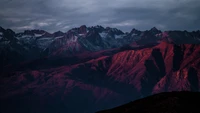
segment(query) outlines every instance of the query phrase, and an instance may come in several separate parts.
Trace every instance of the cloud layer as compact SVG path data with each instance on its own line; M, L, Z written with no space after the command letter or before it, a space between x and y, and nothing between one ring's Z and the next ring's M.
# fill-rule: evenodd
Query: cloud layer
M18 32L27 29L43 29L52 32L60 30L65 32L71 28L80 26L81 25L93 26L98 25L114 27L118 28L124 31L129 31L133 28L144 30L149 29L155 26L156 27L162 30L196 30L200 29L200 12L199 14L200 6L200 0L0 0L0 26L7 28L11 28Z

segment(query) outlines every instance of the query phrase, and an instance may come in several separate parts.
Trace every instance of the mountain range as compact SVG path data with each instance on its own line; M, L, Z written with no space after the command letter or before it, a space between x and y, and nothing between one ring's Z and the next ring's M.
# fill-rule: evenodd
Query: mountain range
M154 27L150 30L142 31L135 29L125 33L115 28L96 26L88 27L83 25L77 28L74 28L64 33L60 31L53 33L49 33L43 30L27 30L21 33L16 33L10 29L5 29L0 26L0 63L1 70L0 73L0 112L5 113L35 113L40 113L44 112L51 113L92 113L124 104L128 102L161 92L182 91L199 91L200 73L200 31L161 31Z

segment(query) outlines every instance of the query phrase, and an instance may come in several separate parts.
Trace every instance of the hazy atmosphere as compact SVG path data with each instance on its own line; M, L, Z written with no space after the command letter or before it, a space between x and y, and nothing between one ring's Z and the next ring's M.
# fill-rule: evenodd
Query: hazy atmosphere
M1 10L0 11L0 26L6 28L10 28L18 32L27 29L43 29L52 32L60 30L62 31L66 31L74 27L77 27L81 25L93 26L98 25L114 27L118 28L124 31L129 31L133 28L136 28L140 30L144 30L149 29L155 26L159 29L164 30L195 30L199 29L200 23L200 16L199 12L200 8L200 0L58 0L1 0L0 3Z

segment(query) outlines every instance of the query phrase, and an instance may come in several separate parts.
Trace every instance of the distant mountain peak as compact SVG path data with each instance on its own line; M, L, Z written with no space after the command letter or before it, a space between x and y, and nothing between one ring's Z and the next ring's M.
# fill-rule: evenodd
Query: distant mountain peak
M101 26L101 25L97 25L93 27L98 28L105 28Z
M63 32L59 30L60 31L53 32L56 33L63 33Z
M110 33L113 33L117 35L121 35L125 33L120 30L116 28L106 27L106 31Z
M10 29L6 29L7 32L11 34L15 34L15 32L14 31Z
M149 31L153 33L153 34L157 34L163 32L159 30L155 27L154 27L149 30Z
M150 30L154 31L158 31L159 30L155 27L151 28Z
M52 34L44 30L34 29L32 30L25 30L24 32L20 33L18 33L19 36L24 35L34 36L39 37L43 36L47 37L51 37L52 35Z
M88 27L88 31L89 30L95 31L93 30L100 32L106 31L105 30L105 28L99 25L94 26Z
M137 33L142 32L138 30L134 28L133 28L130 33L132 33L139 34Z
M61 31L58 31L53 33L54 37L63 36L65 34Z
M87 26L85 25L81 25L80 28L82 27L87 28Z
M82 25L81 27L80 25L79 32L81 34L86 34L87 33L87 29L86 25Z
M31 31L38 34L42 34L47 32L47 31L36 29L35 29L31 30Z
M0 26L0 30L3 29L4 29L4 28Z

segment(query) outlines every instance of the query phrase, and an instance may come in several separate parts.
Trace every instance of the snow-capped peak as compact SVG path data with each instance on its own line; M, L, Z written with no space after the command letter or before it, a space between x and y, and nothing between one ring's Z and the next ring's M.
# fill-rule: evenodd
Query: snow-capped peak
M155 34L161 33L162 32L155 27L154 27L150 29L150 33L151 32Z

